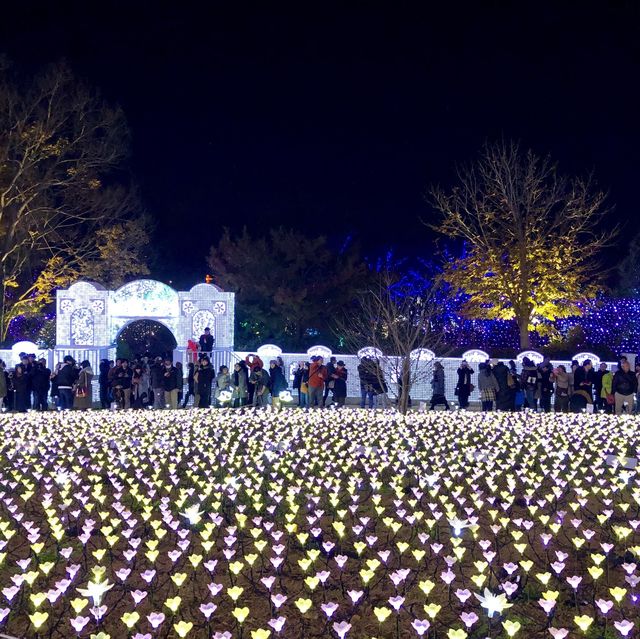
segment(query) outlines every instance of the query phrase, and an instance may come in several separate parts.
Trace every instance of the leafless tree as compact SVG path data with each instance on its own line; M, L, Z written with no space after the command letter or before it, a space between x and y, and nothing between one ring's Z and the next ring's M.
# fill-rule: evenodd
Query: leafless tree
M0 335L4 338L13 315L11 309L17 301L23 308L44 265L61 264L67 273L95 255L95 232L106 224L118 221L136 205L122 166L127 154L129 135L121 109L109 106L97 93L75 78L65 64L51 66L27 82L18 77L9 65L3 63L0 67L0 274L2 289L0 308Z
M437 324L441 309L439 294L441 290L439 278L431 278L427 286L419 286L389 266L383 268L370 286L360 294L345 315L339 320L336 332L350 350L356 351L371 346L371 363L380 385L391 379L398 384L396 396L398 409L403 413L407 411L412 387L417 383L431 380L433 361L430 352L442 352L443 345L442 334Z

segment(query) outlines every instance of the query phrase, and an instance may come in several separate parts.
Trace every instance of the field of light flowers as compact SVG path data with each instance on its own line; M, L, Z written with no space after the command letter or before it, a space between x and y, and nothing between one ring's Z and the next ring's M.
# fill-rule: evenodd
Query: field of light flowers
M116 639L330 637L355 639L415 637L456 639L494 637L637 637L639 632L640 482L635 467L640 419L590 415L415 413L410 415L353 409L306 412L291 409L279 412L187 411L0 415L0 637Z

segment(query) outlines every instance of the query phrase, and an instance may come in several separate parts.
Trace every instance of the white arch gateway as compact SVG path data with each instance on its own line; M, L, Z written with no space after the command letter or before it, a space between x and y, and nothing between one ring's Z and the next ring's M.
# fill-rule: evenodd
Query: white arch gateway
M234 339L234 293L225 292L213 284L197 284L188 291L178 291L159 281L148 279L139 279L126 284L111 292L98 284L81 280L67 289L57 291L56 318L56 359L70 353L77 360L88 359L95 366L101 358L112 355L117 335L127 325L136 320L155 320L166 326L176 339L178 352L184 354L189 339L198 339L205 327L209 326L216 339L216 349L232 351Z

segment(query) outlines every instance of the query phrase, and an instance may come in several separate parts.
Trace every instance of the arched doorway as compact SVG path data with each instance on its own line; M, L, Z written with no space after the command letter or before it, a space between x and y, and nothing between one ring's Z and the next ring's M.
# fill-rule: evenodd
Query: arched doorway
M130 359L144 356L155 357L159 356L173 358L173 352L177 345L176 339L171 331L163 323L150 319L140 319L128 323L119 333L116 340L116 355Z

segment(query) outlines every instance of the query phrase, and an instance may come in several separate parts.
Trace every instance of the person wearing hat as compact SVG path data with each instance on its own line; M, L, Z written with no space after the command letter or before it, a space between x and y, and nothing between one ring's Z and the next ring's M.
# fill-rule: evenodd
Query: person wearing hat
M84 360L80 366L81 368L75 388L74 399L74 409L85 410L92 407L92 386L93 372L89 360Z
M348 372L344 362L345 361L339 360L335 365L333 373L331 374L331 378L334 382L333 389L333 399L339 407L343 407L345 405L347 394L347 386Z

